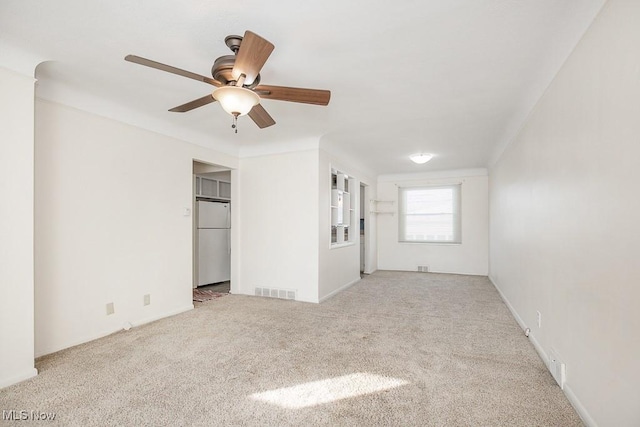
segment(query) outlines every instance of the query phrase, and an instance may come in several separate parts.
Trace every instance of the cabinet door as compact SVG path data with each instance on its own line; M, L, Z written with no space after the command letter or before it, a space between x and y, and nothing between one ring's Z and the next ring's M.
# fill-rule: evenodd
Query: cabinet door
M201 180L200 191L201 189L200 195L204 197L218 197L217 180L210 179L202 177Z
M231 197L231 183L222 181L219 181L219 197L221 198L230 199Z
M200 196L201 194L201 178L199 177L195 177L195 190L196 196Z

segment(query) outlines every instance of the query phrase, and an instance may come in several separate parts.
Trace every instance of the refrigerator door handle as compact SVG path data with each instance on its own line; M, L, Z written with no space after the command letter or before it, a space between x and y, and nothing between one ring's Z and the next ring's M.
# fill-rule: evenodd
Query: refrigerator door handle
M231 254L231 250L230 239L231 241L230 229L229 229L227 234L228 242L227 247L229 256Z

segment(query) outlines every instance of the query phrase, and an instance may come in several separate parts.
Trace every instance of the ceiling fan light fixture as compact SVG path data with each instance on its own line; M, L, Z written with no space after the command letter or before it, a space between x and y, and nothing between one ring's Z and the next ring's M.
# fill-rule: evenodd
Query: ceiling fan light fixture
M254 92L248 89L236 86L223 86L214 90L212 94L213 98L219 102L224 110L228 113L235 116L242 116L248 114L254 106L260 102L260 97Z
M412 161L417 164L423 164L427 162L433 158L433 154L423 153L417 153L409 156Z

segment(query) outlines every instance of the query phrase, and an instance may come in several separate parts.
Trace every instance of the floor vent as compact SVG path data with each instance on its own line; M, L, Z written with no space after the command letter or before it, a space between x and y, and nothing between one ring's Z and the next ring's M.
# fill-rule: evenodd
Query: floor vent
M418 266L417 269L418 272L429 272L429 267L427 266Z
M265 288L255 287L255 296L261 296L274 298L296 300L296 290L291 290L272 288Z

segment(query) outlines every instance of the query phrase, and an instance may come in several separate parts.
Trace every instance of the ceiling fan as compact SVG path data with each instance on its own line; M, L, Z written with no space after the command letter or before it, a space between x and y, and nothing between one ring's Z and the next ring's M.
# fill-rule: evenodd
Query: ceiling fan
M237 134L237 117L248 114L260 129L271 126L276 123L260 103L261 98L328 106L331 94L329 90L323 90L266 85L260 85L260 71L274 48L273 44L251 31L246 31L244 37L232 35L226 37L225 42L234 54L222 56L216 59L211 70L213 79L205 76L134 55L127 55L124 60L211 84L216 87L212 93L168 110L172 112L186 112L219 100L223 109L234 117L233 127Z

